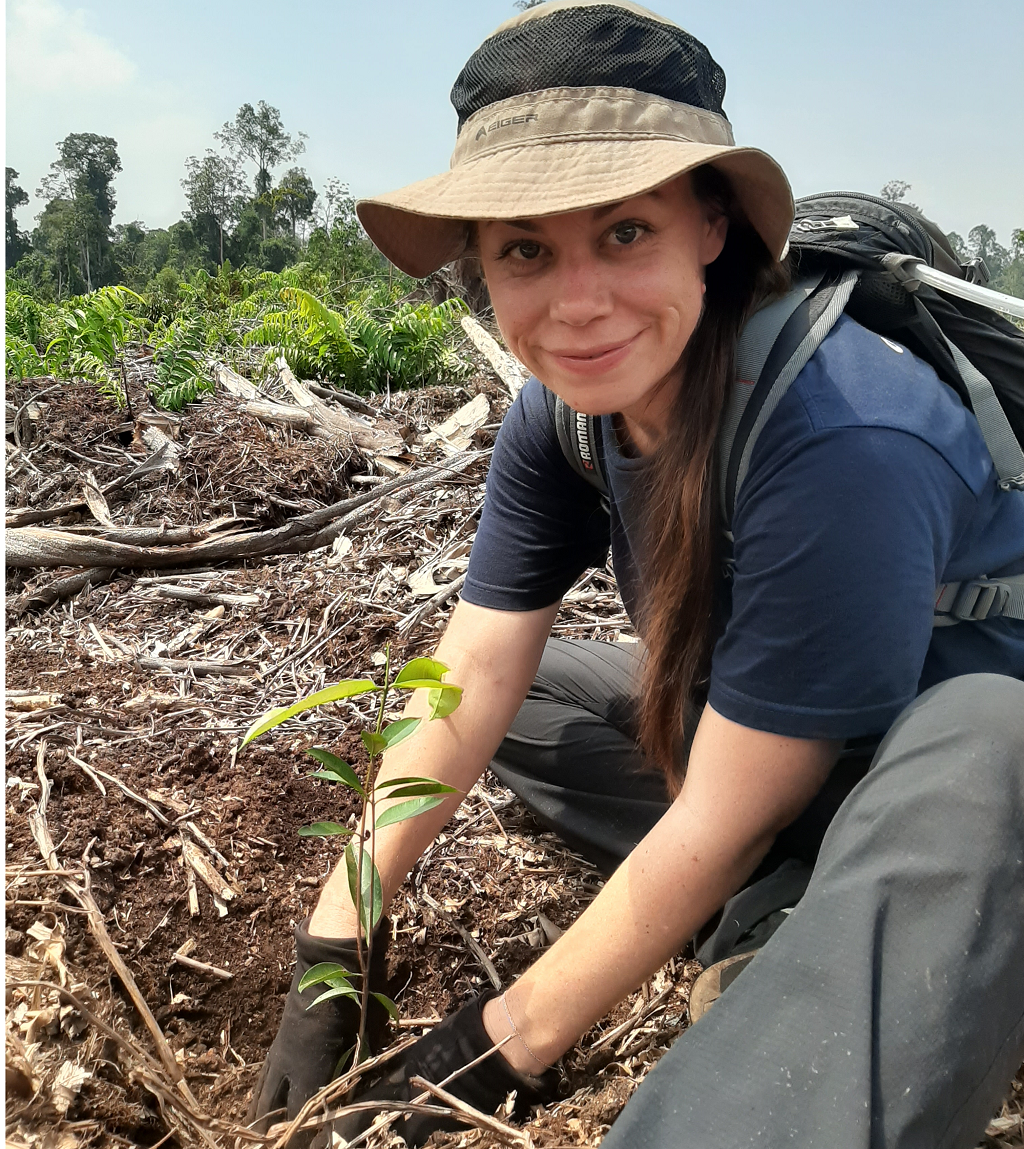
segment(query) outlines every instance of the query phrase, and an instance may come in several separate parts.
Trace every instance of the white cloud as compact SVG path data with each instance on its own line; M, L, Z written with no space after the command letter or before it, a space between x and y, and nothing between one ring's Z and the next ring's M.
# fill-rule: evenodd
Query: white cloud
M111 41L88 28L88 13L81 9L71 9L54 0L12 0L8 9L7 34L7 72L9 88L15 96L24 92L44 92L49 95L79 95L87 93L114 92L130 84L137 76L137 67Z

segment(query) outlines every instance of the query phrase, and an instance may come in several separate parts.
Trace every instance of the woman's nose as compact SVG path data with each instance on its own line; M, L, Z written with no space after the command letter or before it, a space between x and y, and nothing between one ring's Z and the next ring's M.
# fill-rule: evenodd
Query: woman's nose
M574 326L583 326L597 319L607 317L612 311L612 285L608 277L608 270L602 267L599 261L585 258L562 259L554 284L551 299L551 316L555 321Z

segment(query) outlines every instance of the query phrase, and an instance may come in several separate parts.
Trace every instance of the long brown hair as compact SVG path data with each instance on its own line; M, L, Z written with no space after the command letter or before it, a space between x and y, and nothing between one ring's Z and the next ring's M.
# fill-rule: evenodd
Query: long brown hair
M712 642L714 592L721 557L715 445L725 402L733 379L736 342L745 320L762 302L789 287L789 266L776 262L738 207L727 179L713 167L702 167L692 173L694 192L704 204L728 217L729 227L722 255L706 268L704 308L681 361L683 380L664 439L652 457L651 493L645 506L645 592L640 628L647 649L641 681L638 714L639 740L649 759L665 773L670 794L678 793L685 770L689 715L706 694Z

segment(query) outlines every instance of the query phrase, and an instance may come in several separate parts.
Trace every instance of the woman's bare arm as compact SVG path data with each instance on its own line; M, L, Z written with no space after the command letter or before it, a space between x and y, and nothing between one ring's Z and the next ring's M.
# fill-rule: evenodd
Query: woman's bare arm
M778 833L804 809L821 786L838 755L839 743L788 738L746 728L721 716L708 705L698 725L682 790L667 812L627 858L578 921L514 985L506 997L515 1025L535 1059L515 1040L501 1050L516 1068L531 1074L560 1057L587 1029L667 961L752 873ZM503 1008L496 999L485 1007L483 1022L495 1042L511 1032Z
M378 780L411 775L431 777L467 793L486 767L519 710L534 677L559 604L531 612L500 612L460 601L436 651L436 657L451 668L446 680L464 687L461 706L447 718L422 724L415 735L386 754ZM374 846L375 860L381 875L385 907L422 853L451 816L461 799L455 795L432 811L376 832ZM353 937L356 932L356 919L343 866L338 866L327 881L311 919L309 933L323 937ZM405 709L406 717L426 714L426 691L415 691Z

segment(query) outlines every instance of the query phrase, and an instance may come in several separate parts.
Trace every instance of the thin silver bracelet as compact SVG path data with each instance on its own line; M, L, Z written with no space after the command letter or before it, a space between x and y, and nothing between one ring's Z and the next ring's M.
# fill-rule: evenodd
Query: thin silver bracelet
M520 1042L528 1054L540 1065L548 1068L547 1063L534 1054L519 1031L513 1019L504 992L500 998L513 1033Z

